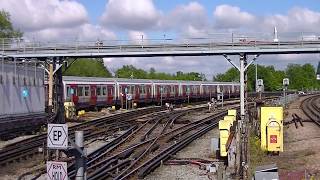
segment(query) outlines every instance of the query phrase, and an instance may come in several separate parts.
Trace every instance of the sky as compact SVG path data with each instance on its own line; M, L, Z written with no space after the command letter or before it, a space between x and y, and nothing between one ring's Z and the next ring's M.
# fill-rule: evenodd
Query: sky
M28 40L51 41L90 41L103 40L107 42L116 42L113 40L130 40L139 44L143 35L144 42L151 42L151 39L160 39L165 37L171 39L180 40L188 38L215 38L219 35L224 37L231 32L241 34L248 34L256 36L265 35L272 35L274 26L278 27L279 39L294 34L315 34L320 35L320 0L292 0L288 1L270 0L261 0L257 1L249 0L200 0L196 1L186 0L0 0L0 8L10 13L14 27L24 32L24 39ZM152 66L158 71L173 73L180 71L188 72L193 71L205 73L208 80L218 73L222 73L232 66L222 56L210 56L206 57L168 57L146 58L112 58L104 59L105 65L113 72L123 65L130 64L148 71ZM259 57L257 63L265 65L273 65L278 69L284 69L288 63L311 63L316 66L320 59L320 54L308 55L264 55ZM237 63L238 57L234 56L232 59Z

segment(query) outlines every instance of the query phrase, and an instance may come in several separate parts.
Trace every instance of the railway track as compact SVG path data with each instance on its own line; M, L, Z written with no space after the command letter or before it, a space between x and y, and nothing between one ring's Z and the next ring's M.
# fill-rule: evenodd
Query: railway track
M100 118L77 125L73 126L69 128L69 135L72 139L74 135L74 131L79 130L83 130L86 139L98 137L106 133L106 130L109 130L110 134L112 129L114 130L125 129L129 128L134 125L131 121L140 116L141 116L159 111L164 108L156 107L148 108L139 110L131 111ZM6 146L0 150L0 165L4 166L12 162L18 161L24 159L28 159L28 157L31 157L36 154L41 153L39 151L42 147L42 153L46 149L46 145L47 135L46 133L40 135L17 142Z
M302 101L301 105L300 107L307 117L316 124L320 127L320 94L309 97Z
M184 124L178 124L178 119L193 110L183 111L179 111L177 110L162 116L155 117L134 130L126 137L116 143L111 143L107 144L108 148L99 149L88 156L87 167L88 179L106 179L110 178L117 179L126 179L134 177L142 178L158 166L162 162L194 140L217 126L219 119L226 115L226 111L219 112L202 119ZM74 178L75 174L74 168L68 169L70 179Z
M147 118L143 123L133 125L123 133L93 152L87 155L87 170L88 174L96 174L110 165L117 169L114 163L120 159L120 160L134 153L136 157L142 154L147 147L148 149L146 156L154 150L159 149L159 141L163 142L166 138L169 143L175 142L177 137L187 134L205 124L209 121L198 122L194 122L186 124L186 121L178 121L179 118L187 113L201 109L206 109L206 106L198 106L182 110L175 110L169 113L158 113L151 118ZM38 174L31 179L36 179L46 172L45 168L40 168L19 176L22 177L32 174ZM69 167L68 165L69 178L73 179L75 175L75 169L73 161L68 161ZM226 102L226 105L238 104L240 101L233 101L231 102ZM154 138L158 138L157 142ZM154 140L155 142L151 145Z
M38 131L41 127L47 123L47 119L51 117L47 114L45 113L41 113L39 114L34 114L22 116L16 116L0 117L0 139L3 140L7 140L12 139L22 134L27 134L34 131Z

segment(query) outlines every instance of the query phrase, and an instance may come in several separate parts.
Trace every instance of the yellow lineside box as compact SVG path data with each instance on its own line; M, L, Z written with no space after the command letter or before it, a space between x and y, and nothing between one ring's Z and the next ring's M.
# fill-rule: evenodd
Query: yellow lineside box
M234 116L226 115L228 116L224 116L224 120L228 120L229 121L233 124L234 121L236 121L236 117Z
M227 156L227 152L226 147L227 141L229 137L230 132L229 134L230 128L231 126L230 121L220 120L219 123L220 139L220 155L221 157L225 157Z
M283 152L283 108L281 107L261 107L261 148L268 151L273 152Z
M76 114L75 104L72 102L65 102L64 104L65 112L65 116L67 119L71 119L75 118Z
M231 109L229 110L228 111L228 116L235 116L236 118L237 110Z

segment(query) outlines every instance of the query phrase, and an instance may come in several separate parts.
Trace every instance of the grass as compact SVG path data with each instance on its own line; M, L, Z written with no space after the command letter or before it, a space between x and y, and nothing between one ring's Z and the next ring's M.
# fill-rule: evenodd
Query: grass
M249 157L249 162L250 160L249 169L249 173L251 178L254 174L255 168L258 166L265 164L268 158L267 157L267 152L262 150L261 147L261 142L259 138L253 133L251 133L249 137L249 150L250 148Z

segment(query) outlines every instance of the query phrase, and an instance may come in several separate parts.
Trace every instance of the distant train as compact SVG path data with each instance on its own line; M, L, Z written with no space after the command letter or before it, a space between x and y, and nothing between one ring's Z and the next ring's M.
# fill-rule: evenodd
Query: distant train
M160 104L160 102L178 102L198 100L208 100L212 98L217 98L217 93L223 93L225 98L239 97L240 88L240 84L235 82L217 82L195 81L162 80L133 79L111 78L83 77L65 76L63 77L64 97L65 102L74 102L76 109L90 108L91 107L119 106L129 100L139 105L146 104Z

